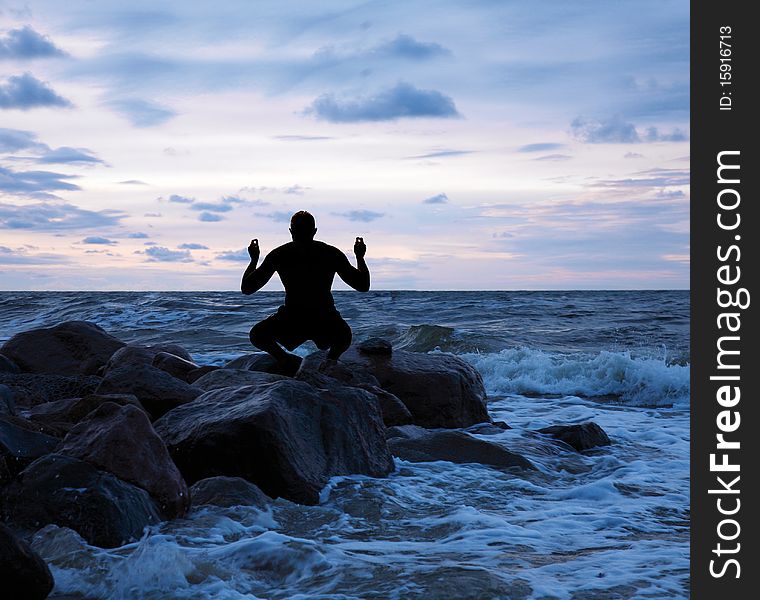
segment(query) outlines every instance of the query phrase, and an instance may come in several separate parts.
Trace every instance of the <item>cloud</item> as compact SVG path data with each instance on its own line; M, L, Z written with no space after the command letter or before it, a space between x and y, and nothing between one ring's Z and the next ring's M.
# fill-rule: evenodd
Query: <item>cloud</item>
M293 213L289 212L281 211L276 211L268 213L255 213L256 216L261 217L267 218L273 221L278 222L282 222L289 223Z
M64 146L54 150L50 150L38 158L37 162L45 164L53 163L62 164L106 164L102 160L97 157L90 151L84 148L76 148Z
M577 117L571 124L571 134L578 140L585 143L637 143L641 141L635 127L632 123L625 122L619 117L615 117L602 121L581 117Z
M360 209L362 210L355 210L344 213L333 213L334 215L346 218L351 221L360 222L370 222L384 216L384 213L380 213L368 210Z
M109 239L104 237L98 236L89 236L80 241L84 244L105 245L116 245L118 242Z
M231 211L233 207L231 206L229 202L225 203L225 202L214 203L206 202L195 202L189 207L193 210L199 211L218 212L227 212Z
M448 202L448 197L445 193L441 193L427 198L422 201L425 204L443 204Z
M465 155L474 153L473 151L467 150L443 149L438 150L434 150L426 154L416 155L405 157L407 159L424 159L448 157Z
M215 255L218 260L241 262L250 262L250 257L248 253L247 248L243 248L236 251L225 251Z
M634 159L643 158L644 156L645 155L639 153L633 152L627 152L624 156L625 159Z
M51 88L43 82L37 79L29 73L24 73L23 75L11 76L4 83L0 83L0 109L15 109L26 110L38 107L50 107L54 106L65 107L73 106L71 102L59 95Z
M191 204L195 202L195 198L190 198L175 194L169 195L168 201L174 203Z
M118 182L119 184L128 185L137 185L142 186L149 185L145 182L140 180L130 179L132 180L126 180Z
M154 218L160 218L163 216L162 213L152 212L147 212L149 213L144 213L143 217Z
M56 196L48 192L59 190L75 191L80 189L79 186L64 180L76 178L76 176L47 171L14 171L8 168L0 166L0 191L8 194L41 198L52 198Z
M20 130L4 128L0 128L0 152L6 153L15 152L19 150L39 150L44 151L50 149L47 145L36 141L37 135L30 131Z
M620 117L616 116L605 120L597 120L578 117L571 122L571 133L575 139L585 143L630 143L651 142L682 142L688 140L688 135L676 127L668 133L662 132L656 127L648 127L643 133L639 132L633 123L623 121Z
M79 230L89 228L100 228L116 226L127 215L120 211L110 209L98 211L85 210L71 204L47 203L40 203L20 206L2 203L0 207L0 228L11 229L22 229L43 231Z
M368 52L370 56L407 58L413 60L425 60L438 57L451 56L451 51L438 43L430 42L421 42L406 34L399 34L394 39L380 44Z
M690 175L689 170L655 168L635 173L633 177L622 179L612 179L602 180L590 184L590 187L598 187L612 189L620 189L626 194L630 188L662 188L676 186L688 186L690 183Z
M141 232L132 232L134 233L130 233L125 237L132 239L146 239L150 237L147 233Z
M115 100L108 103L109 106L126 118L136 127L149 127L159 125L169 120L177 115L175 111L165 106L152 102L140 99L133 98L129 99Z
M66 53L55 45L47 36L43 36L28 25L20 29L13 29L8 31L4 36L0 37L0 59L8 58L13 59L26 59L48 57L66 56Z
M272 139L280 141L292 142L307 141L321 141L332 140L336 138L325 136L299 135L279 135L277 136L273 136Z
M517 151L523 153L542 152L561 149L566 145L558 143L534 143L530 144L524 145L518 148Z
M292 186L284 188L283 193L291 195L303 195L307 189L311 189L296 184Z
M563 154L551 154L535 158L532 160L538 161L542 161L557 162L564 161L572 159L572 156Z
M204 222L215 222L222 221L223 217L215 213L209 212L201 212L199 215L199 221Z
M176 251L160 246L151 246L144 251L144 254L148 256L148 262L192 262L193 258L188 250Z
M688 140L688 135L684 132L677 128L673 129L670 133L663 133L659 131L657 127L648 127L644 135L644 139L649 142L680 142Z
M202 244L196 243L184 243L178 246L179 249L193 250L197 250L208 249L208 247Z
M25 265L58 264L70 262L70 257L63 255L48 253L30 254L26 248L22 248L12 249L5 246L0 246L0 264L7 265Z
M390 121L402 118L454 118L461 117L452 99L438 91L417 89L409 83L400 82L393 87L383 90L372 96L362 97L354 99L338 99L332 94L325 94L314 100L304 113L313 115L319 119L335 123Z

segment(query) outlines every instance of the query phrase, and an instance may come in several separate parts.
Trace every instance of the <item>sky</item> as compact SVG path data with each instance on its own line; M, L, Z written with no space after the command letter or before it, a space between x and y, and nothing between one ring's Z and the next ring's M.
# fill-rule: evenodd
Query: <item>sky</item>
M246 246L256 237L264 253L289 240L288 221L293 211L308 210L317 218L317 238L343 249L352 261L354 237L363 236L374 289L460 290L687 289L689 278L689 3L685 1L534 0L430 1L153 1L0 1L0 290L236 290L248 260ZM265 289L282 289L277 277Z

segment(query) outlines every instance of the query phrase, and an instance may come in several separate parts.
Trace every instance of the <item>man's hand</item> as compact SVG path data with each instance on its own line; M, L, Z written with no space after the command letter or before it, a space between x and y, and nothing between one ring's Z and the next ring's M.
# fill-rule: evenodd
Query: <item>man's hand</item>
M354 246L354 253L358 259L364 257L366 253L366 246L364 242L362 237L357 237Z
M252 262L257 263L260 256L260 251L258 243L258 239L253 239L250 244L248 248L248 253L250 257Z

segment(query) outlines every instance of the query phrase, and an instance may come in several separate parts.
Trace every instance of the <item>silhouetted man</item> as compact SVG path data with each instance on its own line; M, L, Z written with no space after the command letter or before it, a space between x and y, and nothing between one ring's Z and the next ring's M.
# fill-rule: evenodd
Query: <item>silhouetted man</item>
M248 250L251 260L242 278L241 291L247 295L254 293L266 284L276 271L285 287L285 303L276 312L253 327L250 332L250 339L253 345L271 355L289 372L295 372L300 364L301 358L282 349L293 350L309 339L314 341L319 349L329 349L327 359L335 361L349 347L352 337L351 329L335 308L331 287L335 274L357 291L367 292L370 286L370 275L364 259L366 248L362 238L357 237L354 247L358 268L352 266L344 253L335 247L313 239L317 231L314 217L306 211L299 211L292 216L290 223L292 241L272 250L257 269L260 252L257 239L252 240Z

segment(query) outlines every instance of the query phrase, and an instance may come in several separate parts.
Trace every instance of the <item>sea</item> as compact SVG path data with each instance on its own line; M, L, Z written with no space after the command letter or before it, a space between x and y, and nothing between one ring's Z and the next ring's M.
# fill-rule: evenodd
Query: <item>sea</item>
M511 292L372 291L334 293L338 309L352 328L355 342L377 336L391 341L395 349L457 355L480 370L488 393L488 409L494 420L507 422L512 428L482 437L527 457L538 469L528 472L507 472L477 464L413 463L395 458L395 471L386 478L334 477L323 490L318 506L301 506L278 498L264 510L248 506L202 507L183 518L150 528L140 540L112 550L89 546L70 530L49 525L36 534L32 545L50 565L56 584L51 598L182 599L526 599L595 600L689 598L689 291L601 291ZM124 341L145 344L170 341L186 347L198 363L219 365L252 349L248 340L249 327L275 310L283 298L280 292L261 292L247 297L235 292L1 292L0 297L0 342L23 330L70 320L91 320ZM612 445L580 454L536 432L544 426L595 421L610 435ZM306 343L297 352L304 356L316 348Z

